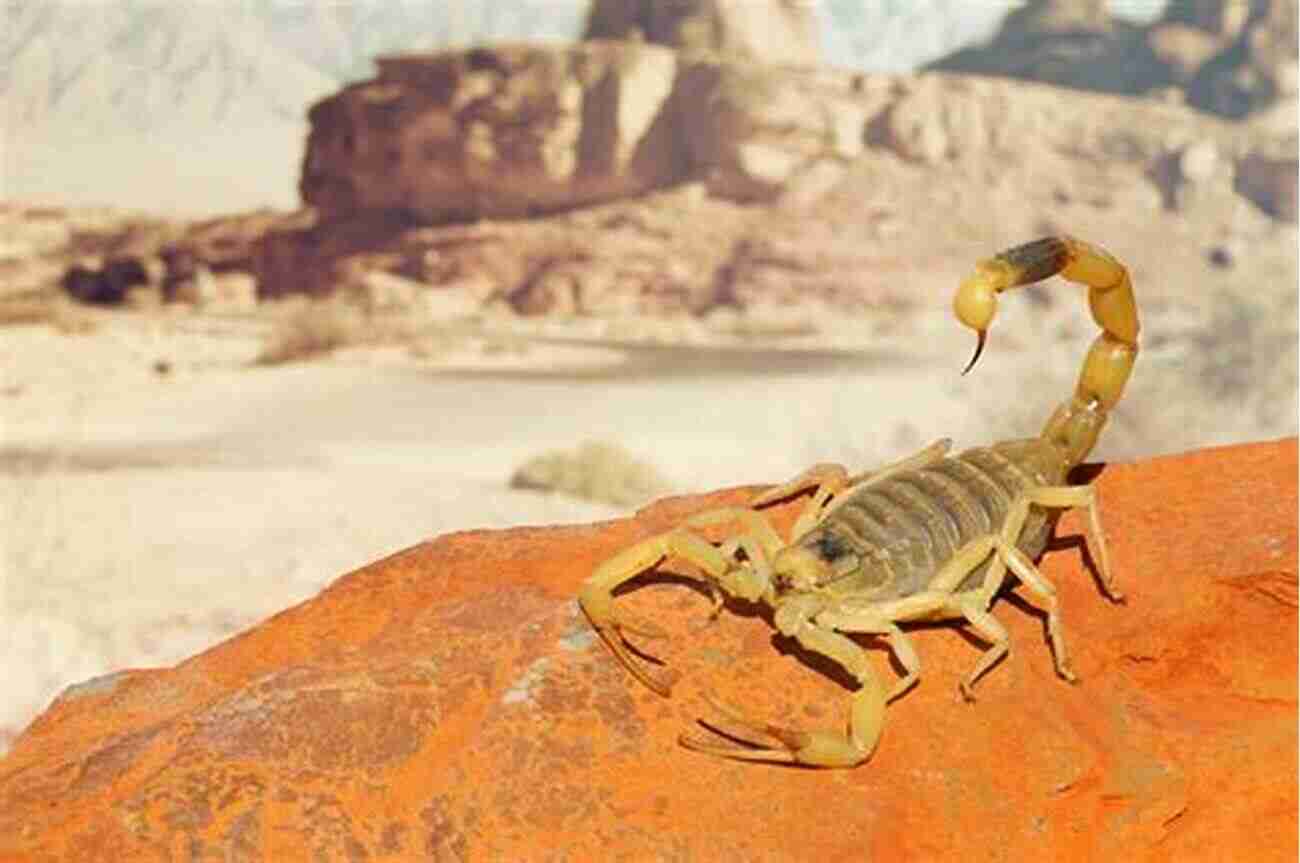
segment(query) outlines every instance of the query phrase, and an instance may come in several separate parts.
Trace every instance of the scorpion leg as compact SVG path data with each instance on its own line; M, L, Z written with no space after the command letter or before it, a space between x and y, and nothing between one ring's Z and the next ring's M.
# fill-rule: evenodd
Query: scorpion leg
M1066 485L1037 487L1027 490L1013 506L1009 514L1003 536L1012 544L1018 536L1031 505L1052 509L1084 508L1088 512L1085 524L1085 537L1099 576L1103 593L1114 602L1123 601L1123 594L1117 588L1112 572L1097 505L1095 487L1087 485L1077 486Z
M947 596L926 593L910 597L902 603L858 609L847 606L833 607L816 615L814 619L818 625L844 632L881 635L887 639L890 649L904 669L904 675L895 684L886 697L886 702L892 702L912 688L919 681L921 662L910 637L897 625L894 613L897 607L906 604L908 610L915 614L942 607Z
M805 470L789 481L765 490L754 496L750 503L750 507L762 507L796 495L811 489L816 489L815 497L824 493L826 497L847 486L848 472L842 465L831 463L819 463Z
M1050 486L1028 489L1012 505L996 543L996 552L979 590L983 608L988 608L995 598L1009 568L1029 590L1047 606L1047 628L1056 670L1061 677L1069 681L1078 679L1070 666L1061 617L1058 593L1054 585L1044 577L1031 560L1015 545L1032 505L1047 508L1087 507L1089 514L1086 530L1088 542L1100 572L1102 589L1113 602L1123 598L1115 587L1097 513L1095 493L1091 486Z
M978 590L954 595L950 601L952 610L965 619L990 645L971 672L959 684L960 692L965 700L972 703L975 699L973 688L975 681L1010 652L1009 636L1006 630L987 610L982 601L982 595Z
M970 541L955 553L931 580L929 592L899 602L895 619L927 619L962 618L990 643L973 670L960 682L959 687L965 700L974 701L973 686L978 678L1010 652L1009 638L1005 629L988 611L991 598L1001 585L1006 573L1006 559L1001 552L1007 545L998 534L989 534ZM989 567L979 588L954 594L950 593L988 559ZM914 609L907 606L924 601L927 596L935 597Z
M1044 487L1030 491L1030 502L1045 507L1073 508L1078 507L1086 509L1085 535L1087 543L1100 577L1102 590L1111 601L1123 602L1123 593L1118 590L1112 572L1107 548L1098 510L1095 488L1090 485L1074 486Z
M819 627L805 617L782 629L806 648L840 663L861 684L850 700L848 734L828 731L801 731L751 719L713 698L706 699L722 719L701 724L743 745L730 745L683 734L678 741L687 748L721 757L743 760L798 764L823 767L853 767L867 760L875 749L882 731L886 699L865 652L845 636Z

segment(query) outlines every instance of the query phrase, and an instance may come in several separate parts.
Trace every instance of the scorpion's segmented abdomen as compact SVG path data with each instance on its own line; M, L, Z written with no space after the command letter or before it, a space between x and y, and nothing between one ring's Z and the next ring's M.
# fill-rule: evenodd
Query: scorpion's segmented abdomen
M1059 456L1039 440L1034 439L969 450L926 467L905 472L856 492L831 512L823 522L799 542L814 551L834 547L858 556L858 569L839 578L829 588L837 592L867 592L877 599L906 596L922 590L956 551L970 541L1000 529L1014 500L1027 488L1061 482ZM1041 551L1050 527L1045 513L1029 520L1017 543L1033 557ZM966 580L976 584L982 569Z

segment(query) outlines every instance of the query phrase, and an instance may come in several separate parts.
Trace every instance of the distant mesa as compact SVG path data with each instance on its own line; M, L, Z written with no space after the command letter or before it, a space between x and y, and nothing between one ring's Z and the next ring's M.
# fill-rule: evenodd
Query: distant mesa
M1142 27L1109 15L1106 0L1033 0L1007 16L994 38L984 45L962 49L926 65L927 70L1010 77L1075 88L1128 95L1161 94L1207 112L1237 119L1297 99L1297 0L1172 0L1161 19Z

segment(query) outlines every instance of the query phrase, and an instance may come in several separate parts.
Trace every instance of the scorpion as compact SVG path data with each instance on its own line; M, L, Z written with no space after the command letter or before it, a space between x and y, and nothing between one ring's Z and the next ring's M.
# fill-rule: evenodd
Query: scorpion
M712 599L715 619L728 597L769 607L776 631L841 666L858 685L850 697L847 732L797 730L755 720L709 695L704 698L719 718L698 721L712 736L681 735L682 747L725 758L827 767L853 767L870 759L880 738L886 706L919 682L921 661L901 622L964 620L988 645L959 686L961 697L974 702L974 682L1010 653L1009 635L989 609L1013 577L1046 606L1046 632L1057 675L1073 683L1057 589L1035 566L1065 509L1086 510L1085 535L1102 593L1115 603L1123 599L1113 580L1093 486L1067 484L1067 476L1093 448L1130 375L1138 352L1139 318L1128 270L1102 248L1065 235L1025 243L978 263L956 292L953 311L961 323L977 332L976 349L963 374L972 369L982 353L1001 292L1058 276L1087 288L1091 315L1101 331L1086 356L1074 393L1053 412L1038 437L1006 441L949 456L950 440L941 438L920 451L874 471L851 475L841 464L817 464L786 483L763 490L746 505L707 510L687 519L682 526L636 543L599 564L582 589L579 603L596 631L634 678L665 697L672 686L639 660L626 636L665 637L661 628L615 607L613 591L671 557L691 563ZM904 672L887 693L852 633L880 636ZM811 493L785 542L762 509ZM741 525L742 533L715 545L691 528L728 523Z

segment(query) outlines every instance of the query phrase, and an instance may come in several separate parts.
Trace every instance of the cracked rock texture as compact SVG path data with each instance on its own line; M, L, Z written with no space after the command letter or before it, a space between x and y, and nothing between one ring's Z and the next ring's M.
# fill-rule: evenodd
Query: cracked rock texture
M343 576L317 597L173 668L125 671L70 688L20 737L0 767L0 860L593 859L946 859L960 853L993 859L1189 859L1294 860L1297 853L1297 442L1293 438L1105 467L1096 478L1114 565L1129 600L1119 607L1102 599L1082 559L1079 518L1066 516L1041 568L1060 588L1079 684L1072 686L1054 676L1040 612L1014 594L993 607L1012 635L1013 654L982 681L978 703L960 704L955 684L977 659L977 647L954 626L927 627L915 633L924 668L921 686L892 706L874 760L852 771L812 771L717 760L678 748L675 737L708 709L700 696L709 690L755 714L802 727L839 726L847 691L777 638L762 619L735 609L705 627L708 599L671 576L685 565L670 562L619 601L670 630L671 640L643 645L683 674L671 700L637 686L590 633L572 598L594 565L617 550L704 507L744 500L746 489L658 502L631 519L594 525L464 533L440 537ZM884 651L872 651L880 673L890 673ZM776 518L788 526L795 507L787 505Z

